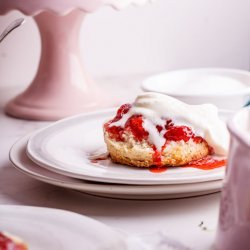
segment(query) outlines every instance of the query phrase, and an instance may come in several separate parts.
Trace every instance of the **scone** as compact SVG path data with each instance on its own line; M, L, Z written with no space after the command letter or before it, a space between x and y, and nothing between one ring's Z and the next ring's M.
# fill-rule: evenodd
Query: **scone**
M0 232L0 250L28 250L27 246L19 237L11 235L11 234L4 232Z
M229 141L229 136L225 124L219 119L217 109L215 106L209 104L199 105L188 105L168 96L155 93L146 93L139 96L132 105L128 104L122 105L114 118L104 124L104 138L111 158L114 162L138 167L163 166L167 165L172 166L178 166L187 164L192 161L200 159L210 154L226 155Z

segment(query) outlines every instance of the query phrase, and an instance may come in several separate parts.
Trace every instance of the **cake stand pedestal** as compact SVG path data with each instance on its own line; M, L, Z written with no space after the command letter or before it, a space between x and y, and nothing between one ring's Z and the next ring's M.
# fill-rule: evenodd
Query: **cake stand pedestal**
M102 93L85 71L80 57L80 53L78 43L78 36L82 21L86 13L80 10L72 10L69 14L62 16L48 12L43 12L35 16L34 18L39 28L41 36L42 52L38 71L33 81L26 91L19 95L7 104L6 109L6 113L12 116L28 119L43 120L53 120L79 113L109 106L114 103L107 101L107 96Z
M143 4L150 0L58 0L0 0L0 16L14 9L19 10L25 14L33 16L39 28L42 46L40 64L36 75L30 86L22 93L7 104L6 109L6 113L14 117L37 120L54 120L87 111L113 106L118 104L112 98L107 96L104 91L99 89L85 71L80 57L80 53L78 45L78 36L80 27L83 19L87 14L92 12L105 5L109 5L117 9L124 8L131 4Z

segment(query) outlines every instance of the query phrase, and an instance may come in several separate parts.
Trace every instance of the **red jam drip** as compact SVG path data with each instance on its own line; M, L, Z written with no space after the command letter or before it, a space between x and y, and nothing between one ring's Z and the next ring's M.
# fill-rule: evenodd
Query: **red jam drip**
M124 114L128 113L129 109L130 111L131 105L132 104L123 104L118 110L115 117L109 122L109 124L120 120L123 116Z
M143 124L143 119L142 115L134 115L129 118L126 123L124 128L117 126L112 126L112 123L118 121L122 118L124 114L128 113L131 107L131 104L124 104L119 108L115 117L104 125L105 130L109 133L109 136L113 139L117 141L125 141L123 136L126 131L132 133L134 137L137 141L147 140L149 133L144 129ZM191 139L196 143L201 143L205 141L202 137L195 135L190 127L184 126L177 126L170 120L166 120L165 128L166 130L164 137L167 141L160 151L156 149L155 145L151 145L154 152L152 156L154 164L159 167L162 166L162 154L166 146L169 141L182 141L187 142ZM163 127L159 125L156 125L158 132L161 133L163 129ZM209 153L211 154L213 153L213 149L209 146ZM192 164L198 167L197 162ZM212 163L215 165L218 163ZM210 164L209 162L205 164Z
M11 239L4 235L5 234L0 233L0 250L24 250L25 248L19 244L17 244Z
M149 171L153 173L161 173L167 171L168 167L166 166L153 166L149 168Z
M204 170L210 170L221 167L226 165L226 159L218 159L213 156L209 155L201 159L192 161L191 162L187 164L182 166L177 166L183 168L190 167L199 169ZM175 167L161 166L153 166L149 168L149 171L155 173L160 173L164 172L170 168L174 168Z
M162 158L161 160L162 155L161 152L159 152L155 146L154 144L152 147L153 151L154 149L153 157L153 161L155 166L159 168L160 167L162 166Z
M218 159L213 156L209 155L201 159L189 162L187 165L181 167L190 167L197 168L203 170L209 170L221 167L226 165L226 159Z

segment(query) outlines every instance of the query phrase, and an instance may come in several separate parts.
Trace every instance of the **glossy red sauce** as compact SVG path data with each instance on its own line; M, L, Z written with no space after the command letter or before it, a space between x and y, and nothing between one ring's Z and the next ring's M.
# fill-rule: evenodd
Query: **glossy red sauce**
M164 172L169 168L166 166L151 166L149 169L150 172L156 173L160 173Z
M143 127L143 119L141 115L135 115L131 117L127 120L127 121L125 125L125 129L123 130L131 131L133 135L136 140L141 141L144 139L147 139L149 134Z
M226 165L226 159L219 159L214 156L209 155L201 159L193 161L185 165L179 166L177 166L183 168L190 167L195 168L203 170L210 170L221 167ZM169 168L173 168L175 167L159 166L153 166L149 168L149 171L155 173L160 173L165 172Z
M154 146L156 145L152 145L152 149L154 150L153 157L153 161L155 166L159 168L160 167L162 167L162 159L161 159L162 157L162 153L158 151L156 147Z
M116 126L109 126L114 122L119 121L123 116L123 115L127 113L131 107L131 104L123 104L118 110L115 117L111 120L104 124L104 127L107 132L108 132L110 137L115 140L120 141L124 141L123 137L122 136L124 132L124 129L120 127Z
M124 141L124 138L122 136L124 132L124 129L120 127L114 126L108 126L105 128L111 138L117 141Z
M9 238L0 232L0 250L24 250L27 249L19 244L16 244L13 240Z
M123 116L125 114L130 110L131 106L131 104L125 104L121 106L118 110L115 117L110 121L107 123L105 124L110 124L114 122L119 121Z
M134 115L129 118L125 124L124 128L116 126L112 126L112 123L118 121L122 118L124 114L128 113L131 107L131 104L124 104L119 108L115 117L104 125L105 130L109 133L109 136L113 139L117 141L124 141L123 136L125 132L131 132L137 141L147 140L149 133L144 129L143 124L143 119L142 115ZM201 143L205 141L202 137L195 135L190 127L184 126L178 126L174 124L172 120L166 120L165 128L166 130L164 137L166 141L160 152L154 145L150 145L154 151L153 155L153 159L154 165L158 167L162 166L162 162L161 157L164 150L166 146L169 141L182 141L187 142L191 139L197 143ZM210 169L225 165L225 161L215 159L210 157L209 159L205 158L198 161L194 161L186 166L193 167L203 169ZM156 125L158 132L161 133L163 129L163 127L159 125ZM209 153L213 155L213 148L209 147Z
M205 170L209 170L221 167L226 165L226 159L218 159L213 156L209 155L201 159L189 162L189 164L181 167L191 167L200 169Z

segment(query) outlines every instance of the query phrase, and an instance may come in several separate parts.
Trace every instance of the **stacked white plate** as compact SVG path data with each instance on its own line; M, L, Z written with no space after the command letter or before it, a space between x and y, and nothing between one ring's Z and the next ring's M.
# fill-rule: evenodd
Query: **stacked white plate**
M75 116L59 121L33 134L20 139L12 148L10 152L10 158L14 166L26 174L34 178L47 183L96 195L108 197L128 199L159 199L178 198L194 196L212 193L220 191L224 174L225 167L215 169L207 171L191 168L170 168L166 171L161 173L155 173L151 172L147 169L135 168L112 163L110 159L95 161L91 160L93 156L106 151L103 135L102 126L104 122L113 117L115 113L113 109ZM229 117L227 112L220 112L221 118L225 120Z

